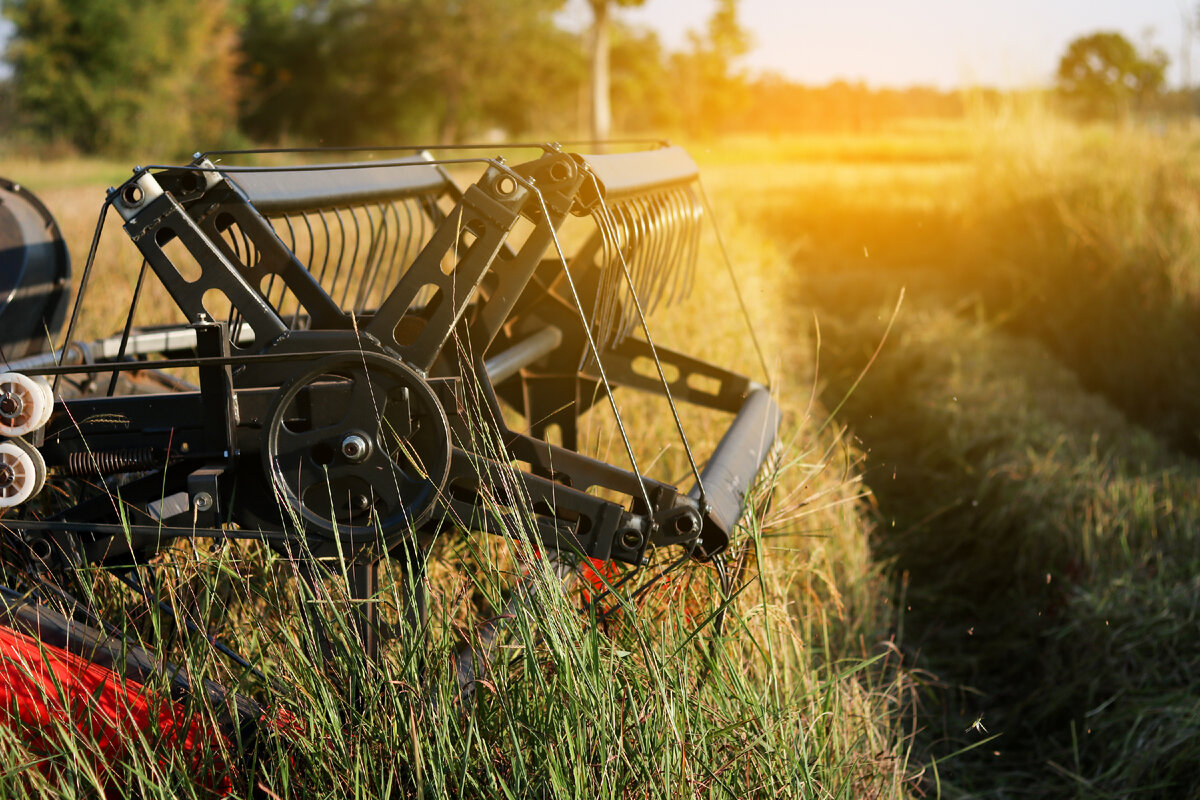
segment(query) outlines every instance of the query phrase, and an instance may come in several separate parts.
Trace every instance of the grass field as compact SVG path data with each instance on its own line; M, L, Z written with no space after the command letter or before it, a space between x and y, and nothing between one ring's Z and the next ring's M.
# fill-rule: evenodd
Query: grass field
M470 704L455 705L449 652L502 606L521 562L546 567L516 547L469 537L439 543L431 570L432 624L401 639L378 666L363 663L348 630L335 642L343 656L323 672L311 668L285 564L251 549L175 550L160 568L167 586L190 586L175 598L276 681L241 675L192 638L172 638L170 654L299 719L298 733L272 741L257 767L234 771L236 794L310 795L693 797L1186 797L1200 784L1200 464L1196 403L1200 403L1200 196L1193 190L1200 161L1192 131L1073 126L1017 101L1007 109L954 126L912 124L885 136L738 139L694 148L784 408L784 448L769 510L753 512L741 534L749 577L713 650L705 620L716 601L710 571L695 567L613 625L581 617L571 598L547 591L514 615L506 652ZM757 362L710 234L701 276L702 302L656 321L655 336L754 374ZM0 174L26 182L57 213L80 265L112 165L0 163ZM146 746L115 769L144 797L193 792L191 768ZM34 757L14 744L5 748L4 794L43 788L84 795L112 776L21 771ZM628 397L639 451L667 473L679 474L682 456L652 404ZM105 234L98 280L115 299L129 294L138 263L116 229ZM120 325L121 301L87 320L85 335L105 335ZM709 449L720 429L698 421L697 446ZM70 764L80 743L64 732L62 746ZM141 630L172 624L152 612ZM370 702L347 702L367 685Z
M729 602L722 636L714 638L713 613L721 602L712 568L688 566L614 617L601 620L580 613L578 593L562 594L546 563L520 544L466 535L434 543L429 563L430 621L421 631L405 630L377 664L365 662L346 619L343 588L331 584L327 595L305 596L287 563L253 546L173 547L141 575L168 607L232 646L259 671L253 674L224 660L204 638L186 634L166 610L147 604L100 573L80 573L79 586L164 656L259 701L271 716L285 710L294 722L251 752L239 741L200 767L152 739L135 741L126 758L96 771L93 745L65 727L46 750L31 751L8 732L0 793L88 796L99 790L162 798L205 793L193 780L231 762L232 793L239 796L661 797L732 796L904 797L922 766L911 762L900 714L911 709L914 681L889 644L884 571L871 559L866 497L857 470L859 455L813 397L813 345L810 318L789 305L783 254L729 207L738 203L738 184L716 176L710 190L786 414L779 462L737 538L744 588ZM763 378L710 230L695 304L674 309L654 321L655 338ZM6 164L55 211L68 239L79 274L106 183L120 181L120 168L91 162L40 164ZM97 253L92 298L78 331L86 339L119 330L140 263L116 219L109 219ZM452 653L502 611L522 574L533 574L532 599L509 610L499 655L469 700L459 699ZM678 479L684 462L671 425L654 402L629 395L621 403L639 455L658 474ZM328 616L336 657L315 670L301 605ZM402 582L390 579L380 597L386 619L401 625ZM174 314L165 293L155 288L138 323L161 322ZM712 450L721 424L696 418L690 434L699 452ZM619 449L601 418L589 440L607 455ZM201 717L215 719L223 709L199 706Z
M812 309L823 325L821 398L838 413L866 454L863 476L878 506L872 556L887 565L902 612L895 635L910 664L937 676L918 716L915 761L928 761L995 735L986 745L940 764L940 790L948 796L1045 797L1195 796L1200 760L1195 744L1200 723L1200 649L1191 633L1199 612L1200 472L1196 465L1198 344L1196 142L1192 132L1076 127L1053 119L1035 107L976 122L974 156L966 163L798 166L789 196L772 195L744 213L761 219L768 236L792 255L792 302Z

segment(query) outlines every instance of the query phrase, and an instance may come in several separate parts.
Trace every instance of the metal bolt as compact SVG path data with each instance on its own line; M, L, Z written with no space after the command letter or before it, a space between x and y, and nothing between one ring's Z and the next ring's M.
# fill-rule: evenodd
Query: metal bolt
M17 417L23 409L24 404L20 396L14 393L5 391L0 397L0 416L10 419Z
M362 435L355 433L346 435L341 443L341 452L348 459L353 462L359 462L366 458L369 451L369 443Z
M356 511L365 511L370 505L370 499L365 495L360 494L354 496L352 500L352 508Z
M214 498L210 493L202 491L197 493L193 499L194 505L196 510L202 512L210 510L214 504Z
M0 464L0 487L5 489L9 487L15 482L16 474L10 465L6 464Z

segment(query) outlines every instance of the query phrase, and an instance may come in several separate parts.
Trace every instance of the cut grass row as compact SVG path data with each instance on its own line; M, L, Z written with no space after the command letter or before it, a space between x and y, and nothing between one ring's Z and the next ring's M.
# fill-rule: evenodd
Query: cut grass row
M1026 791L1041 796L1125 796L1136 789L1171 797L1195 785L1200 757L1200 647L1190 633L1200 615L1200 497L1200 469L1080 386L1075 377L1036 343L937 310L912 313L894 329L884 352L841 410L869 451L867 479L886 525L877 539L877 554L893 560L904 617L902 646L948 687L938 701L942 718L927 712L930 749L942 755L982 739L976 720L999 739L943 765L942 777L962 789L997 797ZM843 392L862 363L862 350L876 343L883 329L874 317L829 333L830 391Z
M1200 469L1195 465L1199 339L1196 161L1191 133L1076 128L1035 114L983 121L974 162L964 166L805 168L787 200L771 198L760 205L768 234L791 246L798 277L792 299L815 309L823 325L823 399L832 407L851 394L838 413L867 453L865 480L877 499L882 526L875 542L877 557L892 559L902 649L943 683L926 708L921 751L940 757L973 744L982 746L939 765L940 790L963 796L1189 796L1197 785L1200 651L1191 632L1200 613L1196 576L1200 571ZM881 342L902 287L907 294L890 336L861 382L857 379Z

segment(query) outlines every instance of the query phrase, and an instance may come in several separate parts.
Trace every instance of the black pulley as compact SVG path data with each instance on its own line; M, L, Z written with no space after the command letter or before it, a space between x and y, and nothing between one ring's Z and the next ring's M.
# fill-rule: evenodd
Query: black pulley
M0 178L0 364L46 349L61 328L68 306L70 285L70 265L67 247L55 219L33 193L19 185Z

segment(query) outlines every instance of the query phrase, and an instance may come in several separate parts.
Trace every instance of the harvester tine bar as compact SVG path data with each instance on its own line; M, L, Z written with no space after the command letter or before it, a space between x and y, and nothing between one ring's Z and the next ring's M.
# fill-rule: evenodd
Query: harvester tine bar
M700 500L704 503L704 494L701 475L682 422L670 390L669 383L667 379L639 299L637 290L623 254L619 260L630 292L630 298L636 311L638 321L644 334L661 381L664 393L691 469L700 487ZM601 209L605 209L605 201L601 195L600 202Z
M600 351L592 334L580 296L570 270L570 266L557 232L551 229L551 233L556 252L582 324L589 351L595 360L596 367L607 396L633 472L640 478L642 474L617 404L603 364L600 357ZM648 509L654 507L644 483L639 482L642 499ZM541 193L534 189L535 194L545 217L549 219L550 211Z

